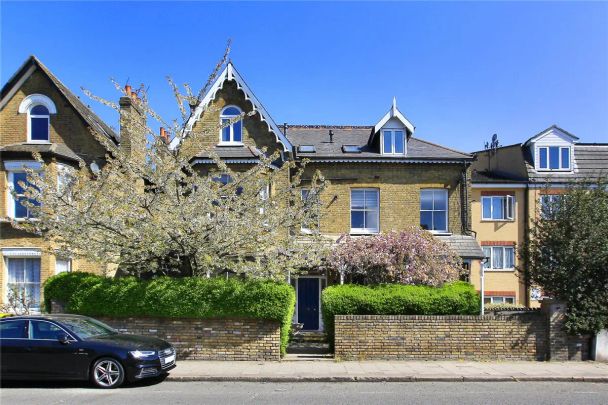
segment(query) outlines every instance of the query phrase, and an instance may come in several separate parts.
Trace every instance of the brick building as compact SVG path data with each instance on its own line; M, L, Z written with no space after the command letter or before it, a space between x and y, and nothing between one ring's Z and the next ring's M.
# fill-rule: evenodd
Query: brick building
M519 144L492 147L487 150L476 152L476 160L473 164L472 182L472 226L488 260L484 263L485 283L485 302L496 304L516 304L532 307L539 307L542 293L538 288L528 285L517 269L525 270L525 263L520 262L517 251L528 235L533 220L542 214L544 203L560 196L573 181L592 181L602 175L608 174L608 143L582 143L577 137L561 128L553 125ZM480 273L476 268L471 275L471 282L480 289Z

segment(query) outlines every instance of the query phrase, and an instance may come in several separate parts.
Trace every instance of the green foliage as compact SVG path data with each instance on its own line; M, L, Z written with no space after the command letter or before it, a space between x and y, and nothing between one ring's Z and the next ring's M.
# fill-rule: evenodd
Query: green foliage
M45 301L48 311L51 299L65 302L67 312L93 316L126 317L148 316L156 317L217 318L233 318L238 317L279 321L281 325L281 353L285 352L295 304L295 293L292 287L285 283L266 280L246 280L215 278L178 278L162 277L147 281L140 281L133 277L111 278L76 272L61 274L50 278L45 285Z
M561 198L557 198L545 206L531 228L530 238L524 245L520 253L526 266L522 269L523 275L531 283L542 287L546 296L551 296L567 304L566 327L571 334L580 334L593 333L608 327L608 179L604 178L593 183L583 182L572 185Z
M325 289L322 294L322 309L325 328L330 340L333 341L334 333L334 315L454 315L458 314L467 315L478 314L480 306L480 298L472 285L462 282L454 282L440 287L416 286L393 284L387 284L371 286L364 286L351 284L332 286Z

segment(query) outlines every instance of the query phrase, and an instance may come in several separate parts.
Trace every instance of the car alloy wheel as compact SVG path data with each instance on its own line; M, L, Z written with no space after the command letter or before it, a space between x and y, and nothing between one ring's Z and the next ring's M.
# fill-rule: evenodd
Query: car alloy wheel
M102 388L114 388L120 386L124 380L124 370L121 364L117 360L109 358L102 358L95 362L93 368L92 379L96 385Z

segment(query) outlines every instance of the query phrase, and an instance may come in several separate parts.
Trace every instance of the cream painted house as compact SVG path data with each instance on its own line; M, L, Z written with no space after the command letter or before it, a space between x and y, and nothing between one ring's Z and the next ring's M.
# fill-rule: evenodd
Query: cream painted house
M534 218L542 214L543 202L553 198L564 192L570 182L592 180L602 174L608 174L608 143L581 143L576 136L554 125L533 136L521 144L502 146L474 153L478 159L473 163L472 184L472 228L486 256L484 267L485 279L485 302L495 304L517 304L529 307L539 307L542 291L526 282L524 275L525 265L518 258L517 250L524 242ZM471 282L480 290L480 270L472 269Z

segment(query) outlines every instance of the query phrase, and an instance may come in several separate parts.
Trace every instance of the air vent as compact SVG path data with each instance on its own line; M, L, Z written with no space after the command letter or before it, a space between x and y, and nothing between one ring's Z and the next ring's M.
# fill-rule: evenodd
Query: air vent
M356 145L343 145L342 147L342 151L345 153L361 153L361 147Z
M316 151L314 145L299 145L297 149L299 153L315 153Z

